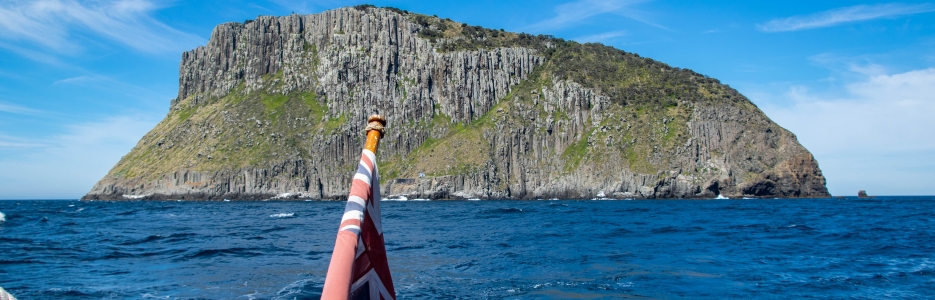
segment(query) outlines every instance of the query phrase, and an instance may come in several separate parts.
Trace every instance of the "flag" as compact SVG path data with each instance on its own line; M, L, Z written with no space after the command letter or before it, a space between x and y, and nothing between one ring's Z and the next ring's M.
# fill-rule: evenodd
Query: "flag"
M324 286L322 299L346 299L395 300L396 296L388 264L382 230L381 221L379 180L375 154L372 150L364 149L351 188L340 226Z

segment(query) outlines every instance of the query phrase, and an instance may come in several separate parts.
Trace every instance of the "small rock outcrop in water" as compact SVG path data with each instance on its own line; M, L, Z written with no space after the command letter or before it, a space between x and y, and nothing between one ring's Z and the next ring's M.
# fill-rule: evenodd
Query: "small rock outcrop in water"
M818 163L793 134L774 123L743 95L711 78L599 44L580 44L555 38L492 30L393 9L360 6L327 11L319 14L261 18L243 23L227 23L216 27L207 45L182 54L179 93L165 119L143 138L83 199L223 199L310 198L337 199L345 197L364 140L361 131L368 115L378 112L388 117L389 127L379 149L383 194L415 198L592 198L602 191L609 198L713 198L718 195L733 197L829 197Z
M871 196L868 196L868 195L865 190L859 190L858 194L858 198L871 198Z

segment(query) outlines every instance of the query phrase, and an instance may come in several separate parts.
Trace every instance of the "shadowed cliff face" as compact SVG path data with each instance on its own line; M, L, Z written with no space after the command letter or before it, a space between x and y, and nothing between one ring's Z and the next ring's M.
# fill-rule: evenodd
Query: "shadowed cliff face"
M170 113L83 198L88 199L223 199L310 198L339 199L345 196L365 138L361 131L368 115L378 112L388 117L388 131L380 146L379 156L384 195L404 195L410 198L589 198L601 195L616 198L704 198L717 196L812 197L829 195L816 161L791 133L775 124L742 95L710 78L604 46L490 30L391 9L355 7L302 16L262 17L252 22L219 24L207 45L182 54L179 97L172 101Z

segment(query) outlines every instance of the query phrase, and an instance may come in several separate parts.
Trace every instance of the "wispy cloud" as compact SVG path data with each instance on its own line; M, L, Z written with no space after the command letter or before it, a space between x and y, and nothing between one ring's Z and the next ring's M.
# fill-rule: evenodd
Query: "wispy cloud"
M16 105L0 102L0 112L28 115L32 115L41 113L40 111Z
M862 21L907 15L931 12L935 11L935 5L929 4L912 4L890 3L892 4L860 5L840 8L808 15L793 16L787 18L775 19L762 24L756 25L758 29L765 32L781 32L802 30L834 26L839 24Z
M596 34L579 37L573 39L573 40L584 43L591 42L604 42L620 37L627 35L626 31L621 30L619 31L614 31Z
M533 24L524 29L535 32L548 31L567 27L578 23L592 17L603 14L614 13L642 22L655 26L659 26L648 22L638 14L624 10L637 3L645 2L645 0L611 0L607 1L595 0L581 0L577 1L558 5L555 9L556 16L552 18Z
M171 98L171 95L161 94L155 91L136 85L117 80L111 77L88 72L88 75L84 75L62 79L53 82L53 85L69 85L86 87L108 92L122 94L130 98L153 99L162 99Z
M29 41L58 53L73 53L81 49L74 36L87 32L101 36L144 53L162 53L179 51L204 43L204 39L194 35L177 30L151 17L150 13L161 8L153 2L144 0L90 1L66 0L47 0L33 1L13 0L0 3L0 39L15 41Z
M12 138L0 134L0 150L6 151L0 158L0 199L46 199L77 198L87 192L97 180L103 177L113 165L135 145L141 137L159 121L144 115L129 115L109 118L93 122L67 125L63 134L43 138L21 139Z
M931 128L935 128L935 119L930 117L935 114L935 67L906 72L874 75L852 74L859 78L846 85L844 91L839 93L820 93L801 86L793 86L781 97L789 100L786 105L758 101L762 109L779 124L797 134L800 142L815 154L828 181L828 186L832 193L852 195L859 189L866 189L882 194L931 194L934 190L930 185L935 178L935 142L932 138Z
M26 141L13 137L6 135L0 134L0 149L7 148L34 148L45 147L49 145L39 143Z

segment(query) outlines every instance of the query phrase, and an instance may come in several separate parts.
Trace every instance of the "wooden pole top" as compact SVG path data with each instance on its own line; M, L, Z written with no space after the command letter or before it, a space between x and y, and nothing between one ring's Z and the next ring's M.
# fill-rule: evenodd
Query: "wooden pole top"
M368 119L368 123L377 122L381 123L381 125L386 126L386 120L383 116L378 114L373 114L375 115L371 115Z
M383 136L385 132L386 120L383 116L375 114L368 117L368 124L365 130L367 135L367 139L365 145L365 149L372 151L375 155L380 140Z

